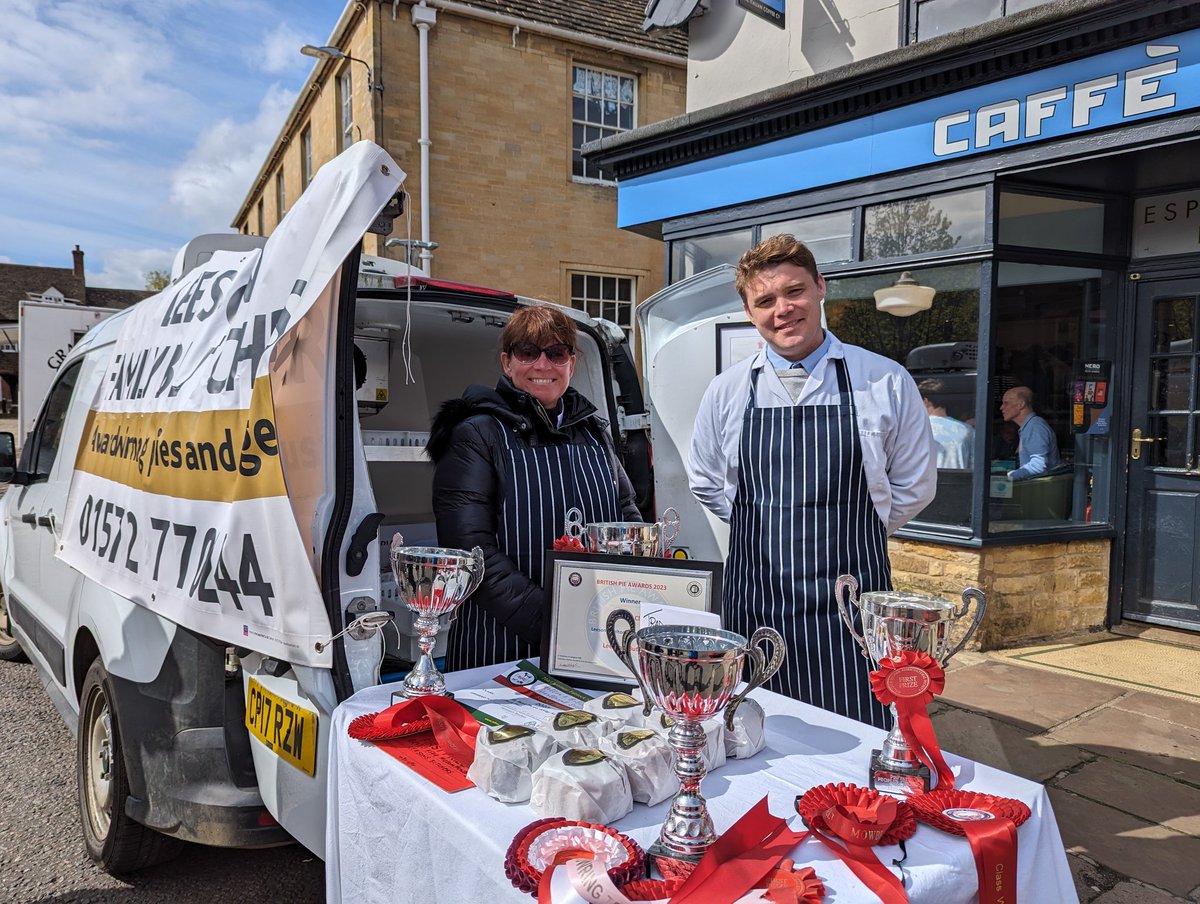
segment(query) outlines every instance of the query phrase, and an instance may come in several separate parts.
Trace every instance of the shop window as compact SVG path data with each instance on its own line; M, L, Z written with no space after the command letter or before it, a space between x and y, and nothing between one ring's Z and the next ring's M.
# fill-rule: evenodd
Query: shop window
M1104 204L1097 202L1004 191L1000 193L997 238L999 244L1035 248L1097 253L1104 253Z
M781 234L791 234L805 243L813 253L818 265L852 260L852 240L853 218L852 211L846 210L766 224L762 226L760 240Z
M906 32L908 42L927 40L936 36L976 25L1049 2L1049 0L907 0L906 6L907 26Z
M931 402L927 406L935 432L941 436L943 448L939 455L938 488L935 499L917 520L962 529L971 525L972 501L982 494L973 492L973 463L978 445L975 435L977 343L979 328L981 265L974 263L911 270L911 275L923 285L937 289L930 309L903 318L876 310L873 291L893 284L899 273L843 278L827 277L825 312L829 328L840 340L865 347L905 365Z
M984 241L986 210L986 192L982 187L966 190L902 200L869 206L864 209L863 259L867 260L959 250L982 246Z
M730 232L671 241L671 281L676 282L724 263L736 265L742 254L753 245L752 229L747 228Z
M585 161L580 153L583 144L630 130L636 126L636 79L629 76L575 65L573 69L572 96L572 175L575 180L613 184L614 180L589 160Z
M987 442L990 476L986 506L990 533L1061 527L1110 520L1111 404L1115 389L1112 382L1115 337L1110 315L1119 286L1115 273L1091 269L1001 262L997 267L997 285L993 298L994 344L993 367L995 376L989 396L990 418ZM1048 432L1028 417L1030 411L1044 422ZM1009 393L1029 404L1006 402ZM1034 458L1033 475L1025 461Z
M631 337L635 289L635 277L598 274L571 273L571 305L593 317L603 318L619 325L625 333L627 338Z

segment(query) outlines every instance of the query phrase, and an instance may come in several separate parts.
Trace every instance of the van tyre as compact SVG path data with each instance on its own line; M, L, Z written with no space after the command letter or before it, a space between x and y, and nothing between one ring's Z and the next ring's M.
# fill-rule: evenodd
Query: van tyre
M80 698L80 716L77 739L77 767L78 795L85 846L90 857L111 874L129 873L159 863L177 854L182 846L182 842L141 825L125 814L124 803L129 793L120 728L113 706L112 682L98 657L87 671Z
M0 661L7 661L20 662L27 661L27 657L16 638L11 634L6 597L4 593L0 590Z

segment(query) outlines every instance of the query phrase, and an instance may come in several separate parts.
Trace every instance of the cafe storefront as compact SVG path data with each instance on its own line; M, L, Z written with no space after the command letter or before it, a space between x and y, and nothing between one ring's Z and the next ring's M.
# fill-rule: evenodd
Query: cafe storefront
M939 395L945 416L964 426L965 452L939 463L939 488L934 502L891 541L896 586L955 595L968 583L988 592L990 613L978 635L984 649L1131 620L1200 630L1200 234L1200 7L1183 4L1110 22L1095 16L1073 28L992 27L932 55L911 47L714 110L705 110L595 144L588 155L619 176L619 226L664 240L671 283L737 258L747 248L771 234L791 232L811 246L827 280L826 321L840 338L892 357ZM1056 437L1060 464L1035 479L1009 480L1016 453L1015 424L1002 418L999 404L1004 391L1025 386ZM907 279L933 290L932 302L901 299Z

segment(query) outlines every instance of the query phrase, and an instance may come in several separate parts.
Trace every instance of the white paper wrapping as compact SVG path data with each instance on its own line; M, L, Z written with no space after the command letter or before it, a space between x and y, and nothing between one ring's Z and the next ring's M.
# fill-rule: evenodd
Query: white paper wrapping
M553 714L541 723L537 729L552 738L561 748L584 747L596 747L600 739L613 730L613 724L586 710L570 710Z
M540 818L555 816L573 820L608 824L629 813L633 807L632 791L626 771L597 748L573 748L552 755L534 772L530 806Z
M765 747L765 715L763 709L753 698L747 697L740 703L735 711L732 731L725 731L725 750L728 758L747 758L756 754Z
M583 709L614 725L618 728L630 725L640 727L645 723L642 716L643 702L627 693L618 691L604 694L593 699L584 705Z
M679 787L679 780L674 771L675 753L662 736L648 728L632 728L614 732L601 740L599 748L614 761L624 767L628 776L634 801L650 805L654 805L672 796Z
M475 758L466 775L479 788L497 800L509 803L528 801L531 795L533 772L551 755L560 748L549 735L521 726L507 726L500 729L480 729L476 739Z
M722 713L701 723L705 733L705 746L701 754L708 772L714 771L725 764L726 756L724 715ZM647 725L666 737L672 723L671 717L656 709L649 718Z

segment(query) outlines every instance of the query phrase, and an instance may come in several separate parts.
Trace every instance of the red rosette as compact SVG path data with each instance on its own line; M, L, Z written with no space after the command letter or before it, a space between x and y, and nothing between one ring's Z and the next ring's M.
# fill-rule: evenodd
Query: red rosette
M668 899L683 885L686 879L682 877L666 879L638 879L621 886L620 891L631 901L650 901Z
M818 904L825 898L825 889L813 868L807 867L796 869L792 860L786 858L770 877L765 890L767 898L775 904Z
M885 827L879 819L882 834L872 845L893 845L910 838L916 830L916 821L912 808L907 802L882 794L876 790L843 783L815 786L796 800L796 809L808 827L824 834L842 837L830 823L829 815L832 811L870 822L873 815L883 815L894 806L894 815Z
M945 672L931 656L919 651L903 651L896 656L882 660L877 670L871 672L869 678L872 690L881 703L888 705L903 699L914 698L921 704L927 704L935 697L941 694L945 686Z
M955 789L937 789L926 793L908 798L908 803L920 821L946 832L962 836L966 834L964 826L967 821L981 821L989 818L985 814L1010 820L1017 827L1027 820L1031 814L1030 808L1022 801L979 792ZM963 818L955 819L945 811L962 811ZM972 812L980 814L972 819Z
M397 722L392 716L392 710L402 705L402 702L380 712L361 715L352 720L347 729L348 735L353 739L372 741L394 739L431 730L431 722L428 716L405 722Z
M581 856L600 858L610 865L607 871L615 885L620 886L645 875L645 854L637 842L608 826L552 817L533 822L525 827L514 838L505 855L505 874L516 888L535 897L543 873L560 853L578 852Z
M560 538L553 540L553 551L586 552L585 548L578 539L567 534L563 534Z
M678 879L683 880L689 877L695 870L698 863L689 861L659 856L655 858L654 864L665 879Z

